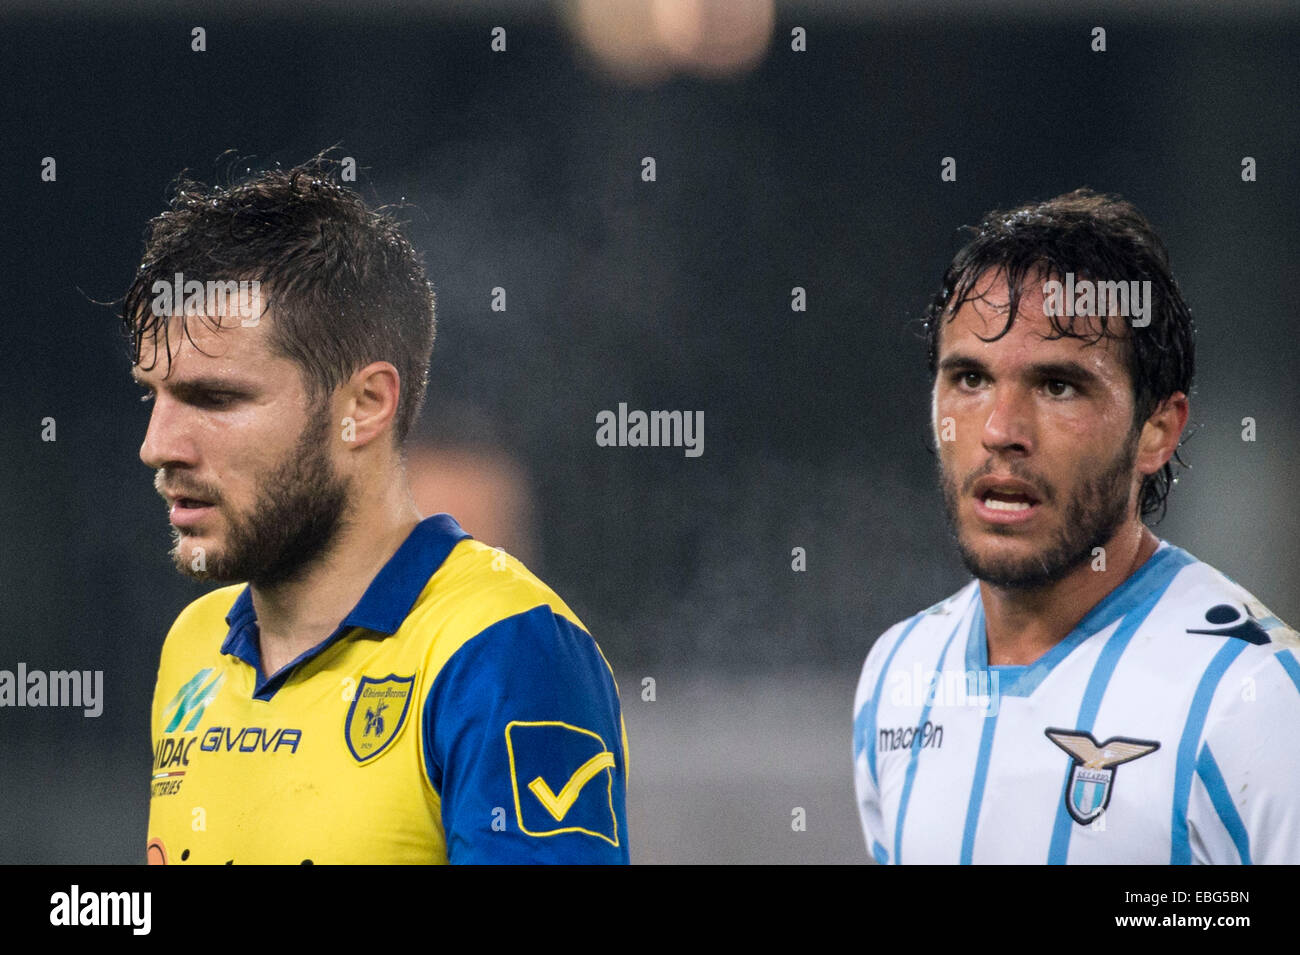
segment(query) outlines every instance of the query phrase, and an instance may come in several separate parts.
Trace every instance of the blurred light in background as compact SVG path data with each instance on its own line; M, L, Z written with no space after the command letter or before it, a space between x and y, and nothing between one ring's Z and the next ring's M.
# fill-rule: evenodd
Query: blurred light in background
M575 0L566 10L569 25L582 48L589 52L610 76L629 85L650 85L664 81L676 73L686 72L708 77L740 76L761 62L772 36L775 17L775 0Z

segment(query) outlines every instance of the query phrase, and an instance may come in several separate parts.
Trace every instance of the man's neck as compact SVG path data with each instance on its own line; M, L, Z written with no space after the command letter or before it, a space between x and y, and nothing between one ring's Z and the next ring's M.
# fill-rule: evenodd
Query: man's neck
M312 566L301 578L271 587L252 586L252 598L259 626L262 669L267 676L329 637L364 594L368 586L422 519L404 486L383 498L351 509L329 553Z
M980 590L986 622L989 665L1023 665L1032 663L1065 638L1090 610L1140 568L1160 545L1155 535L1141 523L1135 521L1125 525L1105 546L1105 570L1095 570L1091 560L1057 581L1030 591L997 587L981 581Z

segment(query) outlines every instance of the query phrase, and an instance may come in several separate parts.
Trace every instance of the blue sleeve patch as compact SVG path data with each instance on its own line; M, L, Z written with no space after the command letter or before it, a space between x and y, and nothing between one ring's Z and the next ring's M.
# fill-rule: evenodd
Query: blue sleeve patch
M626 830L626 767L619 702L612 677L591 636L544 605L497 622L464 644L434 678L423 707L424 759L431 782L440 795L448 858L453 863L624 863L629 861Z
M613 803L614 768L617 762L614 753L598 733L555 721L529 722L514 721L508 724L505 731L510 764L516 819L521 831L535 837L552 836L567 832L577 832L603 839L615 848L619 844L617 819Z

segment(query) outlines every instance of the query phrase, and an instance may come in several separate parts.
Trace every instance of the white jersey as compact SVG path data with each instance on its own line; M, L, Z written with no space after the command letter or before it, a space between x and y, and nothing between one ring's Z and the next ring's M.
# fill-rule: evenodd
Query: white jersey
M1059 864L1300 863L1300 639L1242 588L1189 554L1164 542L1145 564L1090 611L1062 642L1028 666L989 667L979 582L887 631L869 652L856 694L853 745L857 798L868 849L880 863L998 863Z

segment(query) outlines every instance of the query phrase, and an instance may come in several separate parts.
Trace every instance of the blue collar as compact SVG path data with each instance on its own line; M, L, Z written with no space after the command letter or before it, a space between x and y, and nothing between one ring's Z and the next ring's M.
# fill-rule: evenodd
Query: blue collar
M1086 640L1137 610L1133 625L1138 626L1181 569L1196 560L1186 551L1163 542L1144 564L1094 606L1067 636L1037 660L1020 670L1006 672L1006 684L1000 689L1003 696L1028 697L1057 665ZM987 639L982 597L977 586L974 611L967 639L966 664L968 675L989 669Z
M471 537L449 514L438 514L422 520L374 578L357 604L327 639L303 653L269 677L263 674L256 616L249 585L244 587L225 618L230 629L219 650L252 666L256 675L254 699L269 700L299 664L317 655L354 628L389 635L396 633L431 577L443 563L457 543Z

